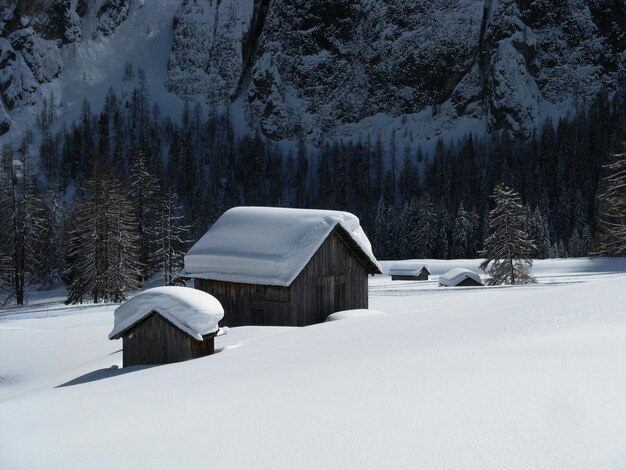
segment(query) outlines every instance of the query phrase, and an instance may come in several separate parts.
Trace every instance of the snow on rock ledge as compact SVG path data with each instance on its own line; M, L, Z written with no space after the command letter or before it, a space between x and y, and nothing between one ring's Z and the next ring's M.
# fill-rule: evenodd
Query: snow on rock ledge
M259 207L239 207L227 211L185 255L184 277L265 285L290 286L332 231L339 225L346 231L376 268L381 269L372 252L371 245L360 225L359 219L351 213L337 211Z
M146 290L138 294L116 309L114 313L114 327L109 335L109 339L117 339L124 332L150 314L155 311L186 333L198 340L202 340L205 335L219 331L218 323L223 317L224 311L219 301L210 294L194 289L184 287L166 286Z

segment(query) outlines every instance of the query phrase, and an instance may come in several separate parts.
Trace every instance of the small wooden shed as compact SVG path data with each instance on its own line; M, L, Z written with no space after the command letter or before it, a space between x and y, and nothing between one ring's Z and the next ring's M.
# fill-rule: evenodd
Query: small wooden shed
M123 339L123 366L165 364L203 357L214 353L214 338L226 331L218 328L218 322L223 316L223 309L219 302L211 295L194 289L173 286L149 289L138 294L116 309L114 315L115 323L109 338L113 340Z
M455 268L442 275L439 278L439 284L443 287L460 287L483 286L485 285L478 274L470 270L463 268Z
M420 263L410 262L399 262L390 266L389 271L392 281L400 280L421 281L428 280L430 273L428 266Z
M352 309L364 309L368 307L368 274L381 273L380 267L371 250L371 246L360 225L357 217L345 212L299 209L253 207L239 207L227 211L189 251L185 257L183 276L194 279L195 287L215 296L225 308L224 324L230 326L252 325L267 326L305 326L325 321L327 316L338 311Z

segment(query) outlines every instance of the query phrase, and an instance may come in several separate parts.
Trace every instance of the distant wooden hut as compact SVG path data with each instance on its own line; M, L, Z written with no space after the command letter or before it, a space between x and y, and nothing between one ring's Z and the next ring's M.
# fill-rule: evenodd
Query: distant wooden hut
M389 274L391 277L392 281L400 280L419 281L429 280L430 272L428 266L420 263L410 262L400 262L392 265L389 269Z
M208 294L196 290L183 287L162 287L143 291L115 310L115 325L108 338L114 340L123 339L123 366L165 364L203 357L214 353L214 338L226 331L219 329L218 324L223 315L223 309L217 300Z
M465 268L454 268L443 275L439 277L439 284L443 287L460 287L481 286L485 285L478 274Z
M183 276L194 279L196 288L214 295L226 309L222 324L230 326L250 325L273 326L304 326L322 322L333 312L350 309L363 309L368 307L368 274L381 273L380 267L371 250L371 246L354 215L343 212L299 209L240 207L226 212L207 233L186 255Z

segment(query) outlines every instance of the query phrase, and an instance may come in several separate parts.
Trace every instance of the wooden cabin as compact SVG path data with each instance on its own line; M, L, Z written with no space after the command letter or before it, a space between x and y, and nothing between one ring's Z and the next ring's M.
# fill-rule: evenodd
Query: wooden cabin
M470 270L463 268L454 268L443 275L439 277L439 285L442 287L463 287L484 286L484 283L478 274Z
M404 262L396 263L390 266L389 271L392 281L400 280L407 281L424 281L429 279L430 274L429 267L420 263Z
M185 256L184 276L194 279L195 287L216 297L225 309L223 324L230 326L252 325L267 326L304 326L322 322L332 313L343 310L368 308L368 275L382 272L356 216L345 212L276 208L240 207L226 212L207 233Z
M223 309L217 300L208 294L184 287L163 287L144 291L132 298L115 311L115 326L109 336L111 340L123 339L123 367L175 363L214 354L214 338L225 332L217 326L223 315Z

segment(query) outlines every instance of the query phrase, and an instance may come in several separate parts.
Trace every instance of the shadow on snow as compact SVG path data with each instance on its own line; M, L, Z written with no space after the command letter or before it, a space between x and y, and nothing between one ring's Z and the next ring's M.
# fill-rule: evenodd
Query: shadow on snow
M101 369L87 373L83 375L55 387L58 388L83 384L96 381L115 377L129 373L135 372L153 367L152 365L138 366L120 368L116 365L114 365L109 368Z

